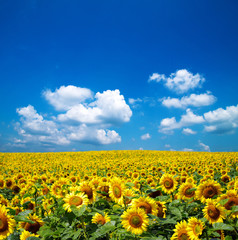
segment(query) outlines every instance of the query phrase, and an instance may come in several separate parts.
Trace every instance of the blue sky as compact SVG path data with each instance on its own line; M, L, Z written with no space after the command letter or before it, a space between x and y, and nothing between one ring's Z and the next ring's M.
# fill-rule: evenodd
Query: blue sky
M198 151L238 151L238 99L237 95L238 83L238 28L237 1L211 1L207 0L155 1L44 1L31 0L25 1L1 1L0 6L1 51L0 58L0 105L1 109L0 126L0 152L71 151L133 149Z

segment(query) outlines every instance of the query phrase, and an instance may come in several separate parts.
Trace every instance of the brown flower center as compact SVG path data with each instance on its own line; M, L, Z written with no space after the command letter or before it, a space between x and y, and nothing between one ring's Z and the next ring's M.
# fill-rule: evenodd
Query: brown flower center
M26 223L25 227L23 228L26 230L32 233L37 233L37 232L40 228L41 227L40 223L36 222L34 223Z
M143 222L142 218L140 218L142 217L136 214L134 215L132 215L129 220L129 223L132 227L137 228L141 227L141 226Z
M210 218L215 220L219 218L220 214L219 208L218 210L215 206L209 206L208 213L208 214Z
M1 217L0 215L0 233L6 231L8 228L8 223L6 217L2 215Z
M173 180L168 178L168 180L167 178L164 182L164 186L166 189L170 189L173 188L174 184Z
M185 229L183 232L182 230L182 232L178 234L178 240L188 240L189 238L188 234L187 233Z
M218 194L217 188L213 186L209 186L205 188L203 192L203 196L207 199L207 198L211 198L216 195Z
M227 203L224 205L227 210L231 210L232 206L238 205L238 197L230 197Z
M158 212L157 216L161 218L163 218L164 214L163 210L163 206L159 203L157 203L157 208Z
M120 198L121 196L121 188L118 186L114 186L113 189L113 193L116 198Z
M152 208L150 204L146 202L142 202L137 205L140 209L141 208L143 209L147 212L145 213L148 214L152 213Z
M77 196L74 196L69 199L69 204L70 206L73 205L77 206L82 205L83 201L81 197Z
M93 198L93 193L92 189L88 186L87 186L83 188L82 191L83 192L87 195L89 200Z
M195 195L195 191L191 191L191 189L190 191L191 187L186 187L184 190L184 195L189 198L193 197Z

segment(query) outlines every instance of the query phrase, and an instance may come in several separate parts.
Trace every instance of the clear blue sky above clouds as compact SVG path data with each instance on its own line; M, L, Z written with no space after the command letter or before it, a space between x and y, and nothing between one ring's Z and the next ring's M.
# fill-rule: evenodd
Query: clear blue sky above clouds
M0 95L0 151L74 151L124 149L136 149L202 151L238 151L238 98L237 94L238 84L237 78L238 74L238 2L234 0L222 1L201 0L161 1L75 1L14 0L16 1L0 1L0 27L1 31L0 46L0 78L1 82Z

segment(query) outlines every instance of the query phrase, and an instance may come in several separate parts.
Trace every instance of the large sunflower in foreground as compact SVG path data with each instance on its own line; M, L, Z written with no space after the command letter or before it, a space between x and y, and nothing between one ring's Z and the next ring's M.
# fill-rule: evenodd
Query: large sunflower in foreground
M106 212L103 217L103 215L102 214L98 213L97 213L93 216L92 221L92 223L99 224L103 225L111 220L109 216L108 216Z
M223 220L225 217L225 208L218 203L217 204L216 200L208 199L206 201L206 205L204 209L202 210L204 214L204 216L209 222L211 224L218 222L223 222Z
M125 186L121 179L120 179L116 177L115 177L110 181L109 196L110 196L112 200L121 205L123 205L123 198Z
M147 226L149 225L149 221L145 211L139 208L131 208L126 211L121 215L122 223L123 227L128 231L129 231L134 234L141 234L146 231L147 231Z
M182 184L181 185L178 190L178 198L183 200L187 200L195 196L195 191L196 185L193 183L186 182Z
M4 205L0 205L0 240L5 239L14 231L15 224L15 220L9 215L8 216L8 211Z
M162 188L163 192L165 192L165 193L169 194L175 191L177 186L177 182L173 177L173 175L166 173L160 178L160 182L159 182Z
M153 199L149 197L141 197L139 198L133 199L131 203L132 207L139 208L143 209L146 213L147 214L152 214L156 216L157 216L158 211L156 201Z
M199 240L199 235L201 235L204 228L204 223L200 220L196 219L198 218L192 217L188 220L187 231L187 232L189 236L191 239L192 240Z
M174 231L175 233L172 235L171 240L191 240L191 239L188 234L187 227L187 222L185 220L181 221L182 222L176 224Z
M25 230L21 233L20 238L20 240L27 240L27 238L32 237L36 237L40 236L36 234L32 234L31 232Z
M67 196L63 199L65 203L63 206L66 211L71 212L71 208L69 208L73 205L77 207L79 209L84 205L88 205L89 201L87 195L83 194L85 193L81 193L75 194L73 191L72 193L65 195Z
M212 198L221 194L221 185L217 182L213 180L208 180L206 181L205 181L198 186L196 193L196 198L200 200L203 203L207 202L206 201L206 199Z

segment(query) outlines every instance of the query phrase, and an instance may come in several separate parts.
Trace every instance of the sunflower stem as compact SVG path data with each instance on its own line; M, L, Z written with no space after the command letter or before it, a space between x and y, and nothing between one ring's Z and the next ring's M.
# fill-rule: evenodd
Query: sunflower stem
M236 228L237 227L234 227L234 231L236 235L237 236L238 236L238 232Z
M206 236L206 240L209 240L208 233L207 229L205 229Z

